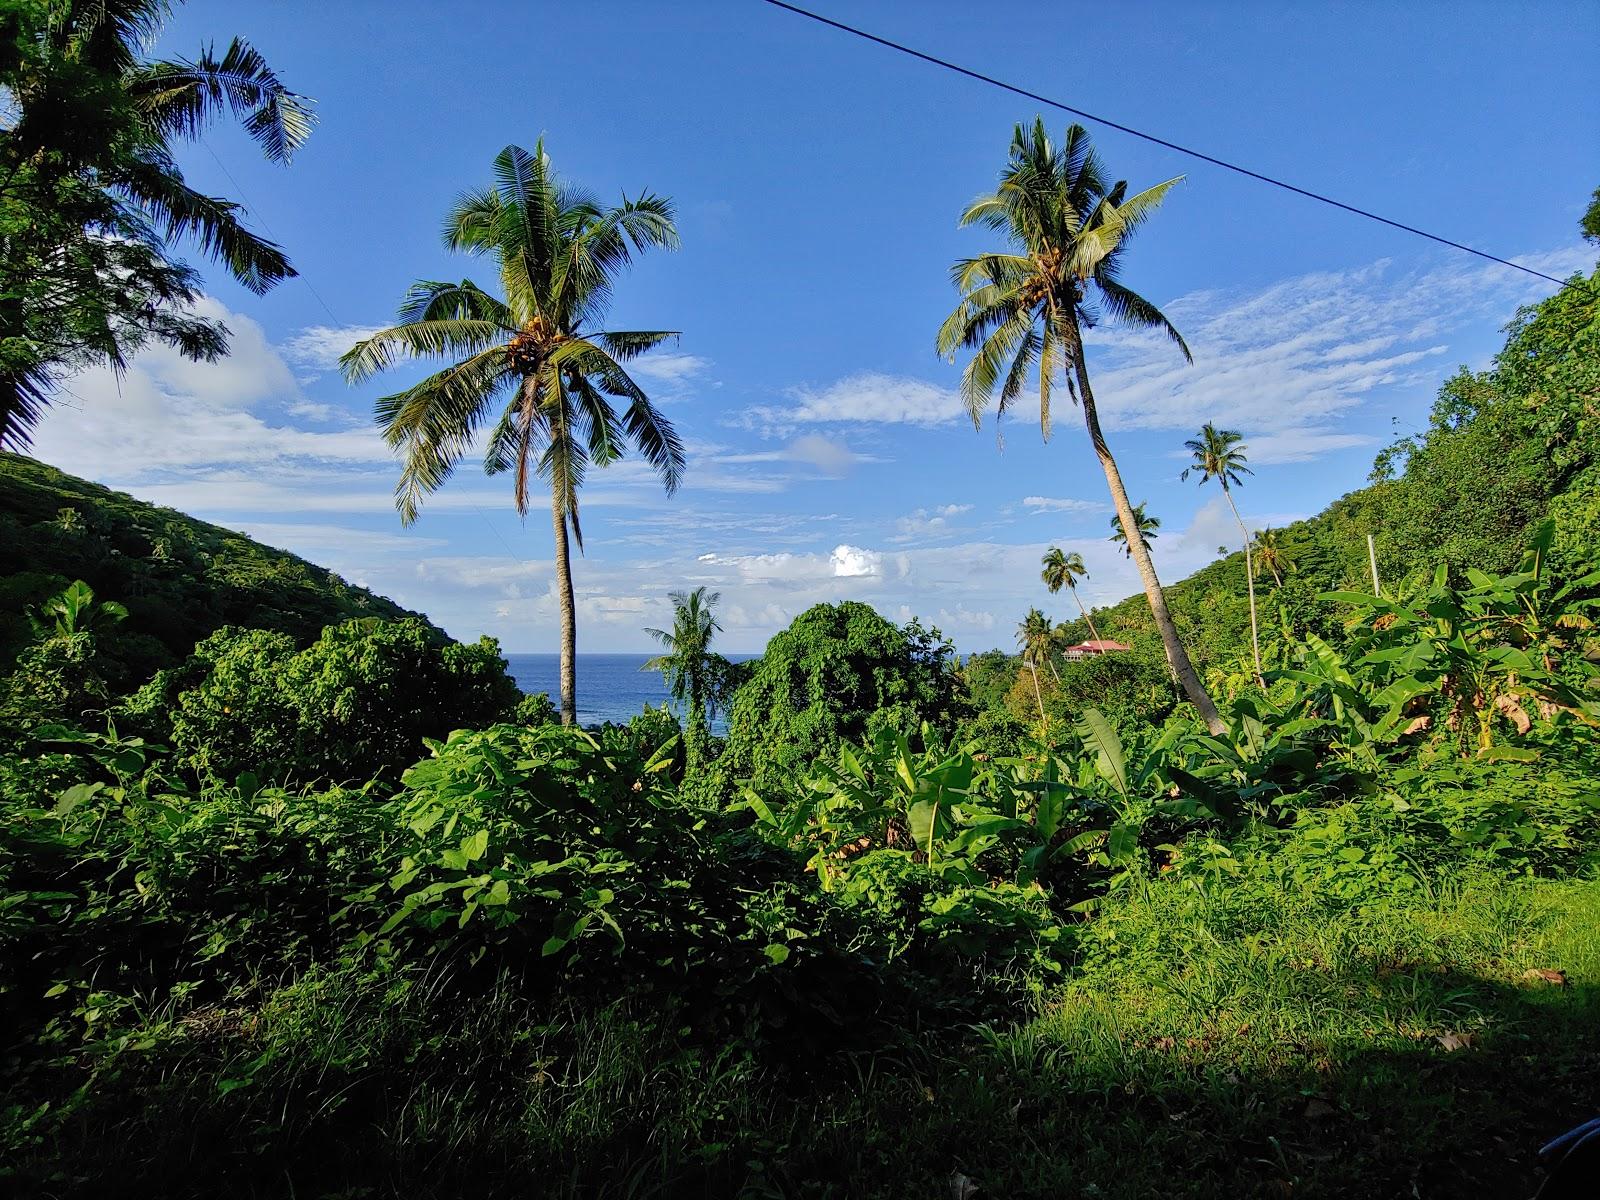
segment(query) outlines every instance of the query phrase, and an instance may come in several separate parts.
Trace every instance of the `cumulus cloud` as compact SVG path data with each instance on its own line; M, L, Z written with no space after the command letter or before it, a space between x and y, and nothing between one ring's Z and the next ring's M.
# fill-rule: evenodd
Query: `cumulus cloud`
M856 578L879 575L882 567L882 557L879 553L847 544L841 544L834 548L830 557L834 575L843 578Z
M166 347L153 347L136 357L120 376L103 366L90 369L68 380L64 390L72 402L52 406L34 439L34 453L62 469L103 481L128 482L160 473L211 473L230 466L332 463L369 467L393 462L393 455L376 433L368 428L309 430L263 414L263 410L292 408L307 402L292 371L257 323L205 297L196 310L225 323L231 331L231 354L216 363L192 362Z

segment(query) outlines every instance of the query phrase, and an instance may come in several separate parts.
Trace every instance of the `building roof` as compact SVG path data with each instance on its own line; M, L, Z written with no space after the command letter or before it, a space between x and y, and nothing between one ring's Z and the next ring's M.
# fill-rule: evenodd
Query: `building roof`
M1102 653L1124 651L1130 651L1131 647L1112 640L1088 640L1076 645L1068 647L1066 652L1078 651L1092 653Z

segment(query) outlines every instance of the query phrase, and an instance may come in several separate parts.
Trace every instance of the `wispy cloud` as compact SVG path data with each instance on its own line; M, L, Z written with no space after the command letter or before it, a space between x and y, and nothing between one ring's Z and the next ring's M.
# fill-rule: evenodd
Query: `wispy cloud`
M304 327L282 344L284 356L293 365L316 371L327 371L336 368L340 357L357 343L380 331L384 326L317 326Z
M1432 390L1449 360L1449 335L1466 325L1502 314L1511 306L1549 294L1550 286L1495 266L1452 262L1426 270L1406 272L1385 259L1359 268L1300 275L1252 292L1209 291L1187 295L1165 306L1195 354L1191 367L1165 338L1109 329L1090 336L1091 357L1100 356L1096 393L1106 425L1110 429L1192 430L1208 419L1244 431L1253 464L1303 462L1332 451L1369 444L1370 438L1337 428L1341 416L1377 395L1410 388ZM1593 252L1575 248L1527 257L1527 264L1558 276L1591 264Z
M665 385L682 385L704 375L710 365L709 360L694 354L659 352L646 355L627 364L628 373L637 378Z
M1072 498L1060 498L1032 495L1023 498L1022 505L1031 513L1063 513L1082 514L1101 513L1109 510L1110 506L1103 502Z
M785 403L753 406L734 416L732 424L770 436L789 437L801 426L823 424L909 424L929 427L945 424L966 414L958 393L914 378L869 372L852 375L820 389L801 387L788 390Z

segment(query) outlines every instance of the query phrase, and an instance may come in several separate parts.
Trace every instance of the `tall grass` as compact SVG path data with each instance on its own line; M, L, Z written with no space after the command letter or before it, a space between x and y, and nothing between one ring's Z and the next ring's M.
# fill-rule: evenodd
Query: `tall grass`
M1110 904L1086 933L1082 967L1033 1020L964 1037L916 1038L809 1073L696 1038L693 1012L628 1005L541 1010L505 984L475 985L446 966L401 969L374 962L309 973L229 1005L186 1008L176 999L95 1058L59 1063L58 1115L12 1146L12 1183L41 1195L458 1196L943 1196L975 1182L990 1196L1480 1196L1531 1192L1533 1150L1543 1138L1593 1113L1592 1066L1600 1052L1600 887L1588 882L1510 884L1485 877L1442 884L1430 895L1348 906L1259 881L1201 889L1158 880ZM1527 972L1563 971L1564 986Z

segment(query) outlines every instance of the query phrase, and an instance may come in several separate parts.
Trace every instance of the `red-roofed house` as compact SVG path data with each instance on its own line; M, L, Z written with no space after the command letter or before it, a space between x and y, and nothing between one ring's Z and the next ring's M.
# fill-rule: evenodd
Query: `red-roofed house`
M1109 653L1130 651L1132 647L1110 640L1090 640L1065 648L1062 654L1066 660L1073 661Z

